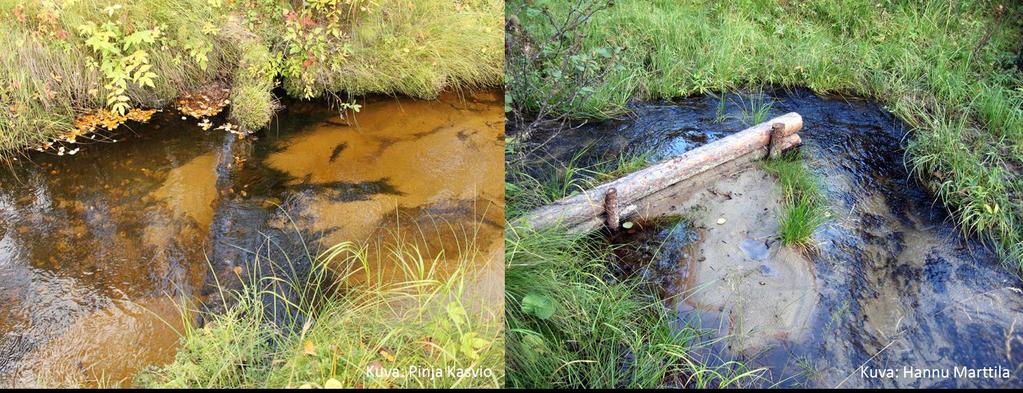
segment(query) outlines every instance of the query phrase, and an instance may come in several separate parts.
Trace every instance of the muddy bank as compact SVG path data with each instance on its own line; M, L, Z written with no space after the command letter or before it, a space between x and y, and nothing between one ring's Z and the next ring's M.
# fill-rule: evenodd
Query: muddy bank
M273 126L250 139L215 130L204 131L193 121L171 112L158 113L150 124L119 130L118 143L87 145L73 158L38 154L0 179L0 386L33 386L42 383L86 381L100 375L113 382L130 378L139 367L173 360L176 337L172 333L181 317L173 302L183 298L214 303L213 275L229 286L237 286L240 279L279 272L248 265L255 255L288 255L297 261L318 251L343 240L374 243L373 259L398 237L419 246L429 259L452 260L461 253L502 256L503 191L502 178L503 125L500 93L485 91L462 95L446 94L436 101L370 97L356 117L339 118L338 113L320 104L289 102ZM385 278L394 266L380 266Z
M832 218L813 235L819 251L804 257L782 247L776 236L779 197L774 180L758 169L749 169L701 186L663 191L645 211L646 215L681 214L688 218L687 230L696 236L662 236L656 248L690 250L679 255L675 275L685 272L683 289L667 290L676 301L681 320L697 321L719 336L728 335L714 351L700 356L745 359L752 365L769 367L770 384L829 387L1003 387L1023 384L1023 330L1023 293L1019 279L1002 265L995 254L978 240L964 237L941 205L908 175L902 159L908 127L872 102L849 98L820 97L801 89L767 93L773 105L765 118L792 111L804 116L803 153L808 167L821 180ZM563 162L581 146L590 146L582 159L593 163L610 158L622 151L653 151L654 160L667 157L744 128L742 103L751 102L750 95L730 95L722 114L718 100L712 97L636 105L633 118L587 126L566 134L547 153ZM955 377L956 368L993 371L992 377ZM896 378L875 375L894 368ZM926 369L933 375L915 374Z

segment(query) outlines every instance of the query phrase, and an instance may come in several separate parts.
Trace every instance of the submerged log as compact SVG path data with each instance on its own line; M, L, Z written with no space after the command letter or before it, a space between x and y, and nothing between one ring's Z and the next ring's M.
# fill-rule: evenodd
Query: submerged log
M628 209L633 211L635 202L653 193L706 172L719 166L737 160L750 162L770 156L773 151L780 152L801 144L801 139L796 132L802 128L803 122L799 114L792 112L759 124L687 152L679 156L659 162L615 180L535 209L519 220L535 229L544 229L559 224L573 231L588 231L606 221L600 217L605 213L607 192L614 188L615 205L620 207L619 217L626 218ZM772 129L775 141L772 145ZM782 124L778 129L774 124Z

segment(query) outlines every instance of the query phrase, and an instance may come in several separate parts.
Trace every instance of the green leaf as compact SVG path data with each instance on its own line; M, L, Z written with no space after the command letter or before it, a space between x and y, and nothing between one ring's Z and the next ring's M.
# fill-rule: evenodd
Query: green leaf
M527 356L535 361L540 357L548 353L549 351L543 338L534 332L523 332L522 338L521 342Z
M461 352L471 359L479 359L479 351L489 344L489 341L478 337L478 333L474 332L469 332L462 337L460 347Z
M551 318L554 314L556 309L555 305L552 299L547 296L532 293L525 296L522 301L521 307L523 312L544 320Z
M464 325L467 321L467 315L464 309L459 302L449 302L446 308L449 317L457 326Z

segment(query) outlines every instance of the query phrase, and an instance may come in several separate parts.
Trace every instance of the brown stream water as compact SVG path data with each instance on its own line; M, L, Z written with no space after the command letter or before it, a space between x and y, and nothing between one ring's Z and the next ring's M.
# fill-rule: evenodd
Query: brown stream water
M181 296L204 303L214 296L213 275L228 287L251 275L267 274L247 264L268 243L285 252L304 250L303 243L320 250L346 240L382 245L398 237L421 248L429 259L442 254L449 259L461 252L479 253L480 267L492 277L481 278L480 292L498 302L503 298L502 271L493 272L503 254L503 98L497 90L460 94L448 93L433 101L376 97L367 97L359 114L345 118L321 104L290 102L272 126L251 139L215 130L206 131L175 113L158 113L150 123L117 130L118 143L87 145L76 156L33 155L0 175L0 386L29 386L103 379L109 382L128 381L140 367L169 362L174 356L182 315L175 303ZM387 277L394 267L380 266Z

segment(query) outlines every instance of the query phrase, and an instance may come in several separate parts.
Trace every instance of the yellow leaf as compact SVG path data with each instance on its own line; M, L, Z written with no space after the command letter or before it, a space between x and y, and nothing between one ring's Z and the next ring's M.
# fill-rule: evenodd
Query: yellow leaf
M316 349L314 343L310 340L306 340L304 343L304 352L305 354L315 356L316 354Z
M324 383L323 387L327 389L340 389L345 387L341 384L341 382L334 378L330 378Z

